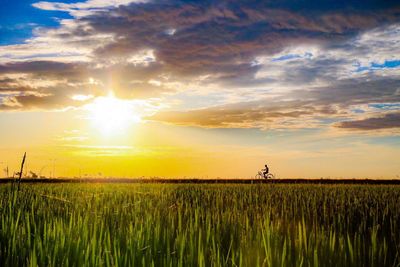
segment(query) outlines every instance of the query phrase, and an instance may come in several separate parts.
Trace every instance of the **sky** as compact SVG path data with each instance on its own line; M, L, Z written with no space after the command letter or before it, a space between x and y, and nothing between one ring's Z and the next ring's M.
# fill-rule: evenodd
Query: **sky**
M1 2L0 15L0 177L17 170L23 153L28 154L26 171L45 176L82 177L147 177L252 178L267 162L272 173L281 178L400 178L400 5L398 1L359 0L332 0L312 1L298 0L238 1L155 1L149 0L25 1L5 0Z

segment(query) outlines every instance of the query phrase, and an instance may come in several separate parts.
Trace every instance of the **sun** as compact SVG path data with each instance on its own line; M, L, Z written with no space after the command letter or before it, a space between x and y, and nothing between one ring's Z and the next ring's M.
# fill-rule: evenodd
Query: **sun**
M113 135L123 133L127 131L127 130L132 124L140 122L140 117L136 111L134 103L128 100L122 100L117 98L112 94L107 95L109 96L103 97L98 97L94 99L92 103L88 104L86 107L89 112L89 119L94 127L104 134L109 135Z

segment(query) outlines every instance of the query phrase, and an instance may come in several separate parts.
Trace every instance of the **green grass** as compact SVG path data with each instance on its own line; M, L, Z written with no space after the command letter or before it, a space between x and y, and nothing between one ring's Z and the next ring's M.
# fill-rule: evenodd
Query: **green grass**
M216 185L192 184L183 185L173 184L22 184L20 193L11 191L11 185L0 185L0 266L239 266L400 266L400 186L322 185Z

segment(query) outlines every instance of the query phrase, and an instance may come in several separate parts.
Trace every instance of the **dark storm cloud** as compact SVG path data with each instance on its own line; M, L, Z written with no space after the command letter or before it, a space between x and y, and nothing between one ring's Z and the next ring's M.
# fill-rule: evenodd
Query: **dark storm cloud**
M378 117L373 117L360 120L349 121L345 121L338 124L337 127L342 128L354 130L377 130L381 129L400 128L400 113L398 112L396 113L391 113Z

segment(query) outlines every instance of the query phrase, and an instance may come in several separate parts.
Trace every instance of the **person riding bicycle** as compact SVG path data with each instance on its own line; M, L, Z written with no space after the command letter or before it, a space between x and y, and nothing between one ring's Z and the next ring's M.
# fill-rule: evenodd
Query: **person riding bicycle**
M269 169L266 163L265 165L265 169L262 169L264 178L267 179L267 175L269 174Z

